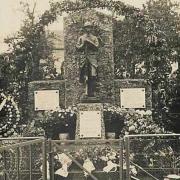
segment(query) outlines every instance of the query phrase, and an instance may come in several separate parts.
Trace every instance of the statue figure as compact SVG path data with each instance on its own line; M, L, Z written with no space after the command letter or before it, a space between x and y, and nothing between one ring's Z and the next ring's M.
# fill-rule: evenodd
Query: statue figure
M99 45L99 41L97 37L96 36L92 34L92 25L90 22L86 22L84 25L83 30L84 30L84 34L78 38L78 41L76 47L79 52L83 52L85 57L80 64L80 83L86 83L87 91L87 95L94 98L96 89L97 69L98 67L97 57L97 53Z

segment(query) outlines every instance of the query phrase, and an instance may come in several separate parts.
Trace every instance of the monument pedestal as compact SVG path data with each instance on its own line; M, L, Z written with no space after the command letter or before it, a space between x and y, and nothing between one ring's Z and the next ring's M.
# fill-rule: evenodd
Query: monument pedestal
M105 129L103 117L103 104L99 103L81 103L79 104L78 105L78 110L76 128L76 134L75 138L76 140L83 139L105 139Z
M80 97L80 102L83 103L88 103L86 104L91 103L100 103L100 99L99 98L94 96L95 97L91 96L93 97L86 96L88 95L84 95Z

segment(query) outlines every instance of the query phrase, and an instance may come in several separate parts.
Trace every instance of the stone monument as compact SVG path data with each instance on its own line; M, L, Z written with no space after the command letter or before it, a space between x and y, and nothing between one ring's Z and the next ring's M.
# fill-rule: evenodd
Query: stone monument
M65 68L66 90L66 106L77 104L83 102L90 103L90 102L94 103L97 102L101 103L105 103L114 101L113 93L114 81L113 83L114 75L113 50L113 30L112 17L96 11L97 10L88 10L90 9L76 12L65 18L64 21L65 27L64 25L65 60L64 64Z
M66 88L66 105L71 105L76 104L78 108L76 131L76 139L90 139L92 138L105 139L105 132L103 112L103 103L112 102L113 100L113 85L114 87L113 78L114 73L113 54L113 43L112 36L113 32L112 23L112 17L96 11L94 10L83 10L79 12L76 12L72 15L65 18L65 66Z
M80 63L80 83L85 83L86 85L86 95L89 97L93 97L95 96L96 88L97 73L98 65L98 60L97 53L99 46L99 42L98 38L94 35L92 34L92 30L93 26L90 22L86 22L84 25L83 30L84 30L84 34L79 37L78 42L76 46L78 51L82 52L84 55L84 57Z
M112 16L107 15L92 9L86 9L77 12L73 12L64 18L64 80L55 80L35 81L29 83L29 118L32 119L42 116L44 110L55 110L59 108L67 108L70 106L76 106L78 111L77 110L76 132L75 139L105 139L105 131L103 107L106 104L116 105L123 109L137 109L152 110L152 93L151 86L145 79L114 79L114 47L116 42L113 39L113 27ZM51 105L46 97L53 98Z

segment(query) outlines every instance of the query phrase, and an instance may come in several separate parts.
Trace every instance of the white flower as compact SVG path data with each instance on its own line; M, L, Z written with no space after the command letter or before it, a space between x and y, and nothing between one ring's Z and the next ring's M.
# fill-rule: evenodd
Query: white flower
M143 116L145 112L144 110L138 110L136 111L139 115Z
M131 164L130 168L133 175L137 175L137 171L134 165L133 167Z
M101 156L100 159L104 161L108 161L108 158L105 156Z
M134 125L132 125L129 127L129 131L135 131L135 129L136 129Z
M70 113L71 118L74 114L72 113Z
M148 110L146 111L146 115L152 115L152 111Z
M110 160L112 160L116 159L116 153L114 152L112 152L109 157Z

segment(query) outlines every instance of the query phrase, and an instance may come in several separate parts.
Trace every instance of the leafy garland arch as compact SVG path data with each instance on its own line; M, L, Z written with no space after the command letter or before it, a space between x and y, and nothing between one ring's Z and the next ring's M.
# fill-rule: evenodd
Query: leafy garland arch
M140 12L140 10L139 9L132 6L126 5L122 2L121 1L117 1L109 0L111 1L103 0L76 0L76 2L74 2L67 0L62 1L64 2L50 2L50 9L44 12L40 18L38 23L36 24L35 25L34 30L34 34L36 34L36 38L43 31L45 26L47 26L52 23L56 20L58 15L62 15L63 12L67 12L65 13L79 11L88 8L90 9L95 8L99 8L104 9L106 8L111 11L117 13L117 15L137 16Z

